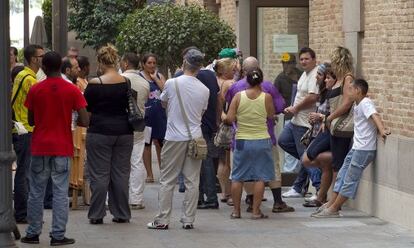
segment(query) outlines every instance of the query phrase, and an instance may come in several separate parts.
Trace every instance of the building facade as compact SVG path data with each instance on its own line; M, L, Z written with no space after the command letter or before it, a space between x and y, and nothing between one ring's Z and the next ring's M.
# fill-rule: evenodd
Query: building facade
M363 211L386 220L414 229L414 213L411 209L414 203L414 78L411 74L414 70L414 0L397 0L391 1L371 0L216 0L218 16L234 28L238 38L238 45L246 55L258 56L267 78L273 80L281 70L280 57L275 40L279 34L297 35L297 44L299 48L307 45L316 51L318 62L329 61L329 54L337 46L347 46L353 53L357 77L363 77L369 82L370 88L369 96L374 100L386 124L392 131L385 144L379 141L377 161L365 171L359 190L359 196L350 205ZM199 1L199 3L205 5L207 1Z

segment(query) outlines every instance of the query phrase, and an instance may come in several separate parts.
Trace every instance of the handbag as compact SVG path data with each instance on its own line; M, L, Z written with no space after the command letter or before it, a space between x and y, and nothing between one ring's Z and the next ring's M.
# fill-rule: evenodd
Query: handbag
M353 109L353 107L355 106L352 106L348 113L341 116L335 119L331 122L330 131L332 136L345 138L349 138L353 137L354 131Z
M197 138L194 139L191 134L190 128L189 127L188 118L185 112L182 100L176 79L174 79L174 83L176 91L180 106L181 111L184 121L190 140L188 147L187 154L187 156L197 160L203 160L207 157L208 147L207 149L207 144L204 138L203 137Z
M229 148L230 144L231 144L234 133L233 127L231 125L227 125L223 123L221 123L217 132L214 138L214 145L218 147L225 148Z
M302 137L301 136L300 143L302 144L306 147L308 147L311 141L313 130L313 125L312 128L310 128L306 131Z
M141 111L137 105L136 100L134 97L133 91L131 87L131 83L129 79L125 77L124 77L127 83L128 88L127 92L128 102L127 110L128 116L128 121L134 131L141 132L143 132L145 128L145 124L144 115Z
M353 137L354 131L353 109L354 106L352 106L349 111L349 112L331 121L330 130L332 136L345 138L349 138ZM344 83L346 76L350 76L353 78L353 74L350 74L346 75L343 82L341 86L341 94L339 95L337 100L339 104L341 104L343 100L343 91Z

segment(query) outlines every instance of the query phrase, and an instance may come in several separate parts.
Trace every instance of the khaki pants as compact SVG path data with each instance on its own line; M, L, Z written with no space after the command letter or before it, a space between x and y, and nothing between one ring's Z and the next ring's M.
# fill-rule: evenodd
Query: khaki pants
M201 164L202 160L196 160L187 156L188 145L189 141L183 141L179 142L173 141L165 141L161 153L160 180L161 187L160 188L158 197L159 201L159 212L155 218L155 221L161 224L169 224L172 208L173 193L180 172L182 172L186 189L183 204L181 222L184 223L194 223L199 193L199 184Z

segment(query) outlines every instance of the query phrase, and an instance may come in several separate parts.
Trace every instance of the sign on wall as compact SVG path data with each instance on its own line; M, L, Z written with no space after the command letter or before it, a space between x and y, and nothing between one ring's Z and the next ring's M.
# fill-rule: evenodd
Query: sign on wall
M294 34L277 34L273 35L273 52L278 53L282 53L286 52L295 53L298 51L298 35Z

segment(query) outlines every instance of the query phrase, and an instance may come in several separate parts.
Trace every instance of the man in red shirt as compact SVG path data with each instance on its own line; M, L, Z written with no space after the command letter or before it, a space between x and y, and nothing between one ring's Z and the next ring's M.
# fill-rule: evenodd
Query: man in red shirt
M26 231L26 237L22 238L21 242L25 243L38 244L42 227L43 209L43 202L45 190L50 177L53 183L53 216L50 246L73 244L76 240L67 238L65 234L69 208L68 194L71 156L73 156L73 142L71 129L72 111L77 111L79 115L78 125L87 127L89 120L86 110L86 101L77 87L61 78L60 70L62 58L57 52L48 52L43 56L42 67L47 76L46 80L33 86L28 93L25 104L28 110L29 125L35 126L32 136L31 152L30 189L28 203L29 208L27 214L29 225Z

